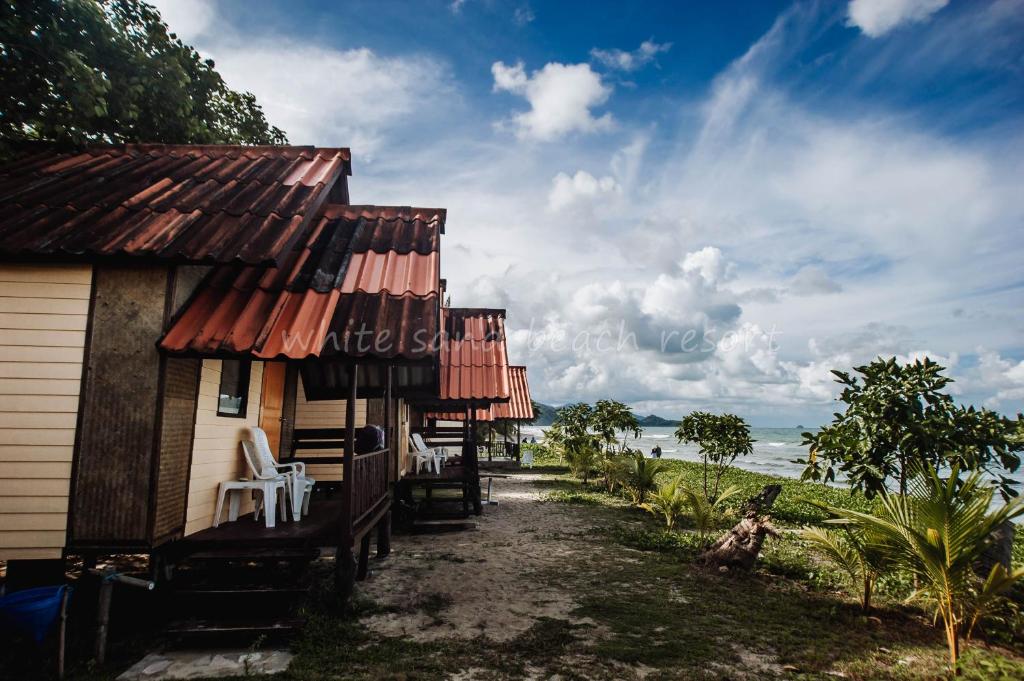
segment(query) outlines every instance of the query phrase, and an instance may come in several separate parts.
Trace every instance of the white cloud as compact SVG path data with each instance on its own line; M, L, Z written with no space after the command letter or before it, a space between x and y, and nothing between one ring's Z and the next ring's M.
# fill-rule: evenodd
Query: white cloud
M524 26L534 21L535 15L532 9L529 5L524 5L516 8L513 14L513 20L516 25L520 26Z
M589 64L564 64L552 62L528 76L521 61L509 67L499 60L493 64L494 91L505 91L524 97L530 105L530 111L513 114L512 119L518 138L550 141L572 132L587 133L610 129L613 117L608 112L596 118L590 110L607 101L613 89L603 84L599 75L592 70Z
M460 13L467 0L452 0L449 5L449 9L452 13L456 14Z
M412 121L422 123L425 114L438 109L421 105L425 101L441 102L453 91L447 66L433 57L413 54L399 57L386 57L367 47L339 49L274 34L239 35L225 19L217 15L214 4L163 0L158 6L173 30L181 30L183 39L194 43L204 57L214 58L217 70L232 88L253 92L270 122L284 130L292 144L315 144L323 146L349 146L361 159L370 159L381 149L390 131Z
M964 388L974 393L988 395L984 405L993 408L1017 405L1024 403L1024 360L1016 361L1002 357L999 352L983 349L979 353L977 366L967 371L962 383Z
M658 54L666 52L672 47L672 43L656 43L652 40L643 41L635 51L625 51L617 48L607 49L593 48L590 53L592 58L609 68L629 72L635 71L654 60Z
M207 33L215 21L217 12L214 4L205 0L156 0L150 3L157 7L164 22L168 24L169 32L174 33L186 43L191 43Z
M550 209L555 211L562 210L582 202L590 203L621 193L621 188L614 178L610 176L598 178L583 170L579 170L572 176L562 172L558 173L553 179L551 189L548 196L548 205Z
M440 93L447 89L445 67L428 57L384 57L369 48L343 50L296 44L284 44L276 40L271 42L253 42L219 47L212 51L219 71L229 84L242 84L256 95L271 122L285 130L293 144L318 144L324 146L350 146L361 156L373 155L379 148L388 129L415 115L424 113L423 101L444 99Z
M789 290L795 295L811 295L837 293L842 290L841 285L828 276L825 270L818 266L809 265L801 268L789 281Z
M946 6L950 0L851 0L848 11L850 25L859 27L865 34L876 39L901 25L923 21Z

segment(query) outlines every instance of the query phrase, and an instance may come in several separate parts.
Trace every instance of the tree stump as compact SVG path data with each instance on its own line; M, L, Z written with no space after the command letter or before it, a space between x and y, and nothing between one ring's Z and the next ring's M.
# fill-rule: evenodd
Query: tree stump
M745 516L724 536L717 541L699 557L709 567L740 568L747 571L753 568L764 542L767 537L777 537L778 533L771 525L767 516L762 514L770 509L781 490L780 485L769 485L746 504Z

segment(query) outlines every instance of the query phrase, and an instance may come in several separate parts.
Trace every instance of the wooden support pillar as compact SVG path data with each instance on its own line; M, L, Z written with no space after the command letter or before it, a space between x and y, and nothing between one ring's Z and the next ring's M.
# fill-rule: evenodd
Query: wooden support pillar
M392 385L392 368L389 364L385 369L384 406L384 418L385 446L389 448L389 465L388 478L389 482L397 481L400 476L399 455L398 442L394 432Z
M349 392L346 400L345 419L345 443L343 464L341 528L336 558L335 581L339 599L344 606L349 600L353 592L356 570L353 552L354 534L354 470L356 403L358 376L358 365L351 363L348 368Z
M367 531L360 540L360 548L358 558L358 566L356 574L356 580L361 581L365 580L369 573L368 565L370 546L370 535Z
M392 514L389 509L380 520L377 527L377 535L376 552L377 558L383 558L389 556L391 549L391 536Z
M521 450L522 445L521 430L521 420L516 420L516 442L514 450L516 457L516 461L518 464L521 460L522 453Z
M470 459L467 463L469 467L470 483L469 489L474 512L478 516L482 514L482 509L481 492L479 478L479 466L476 443L477 437L477 423L474 409L468 409L470 421L470 436L472 445Z
M398 417L394 412L395 406L392 393L392 387L393 379L392 368L389 364L386 369L385 382L384 405L386 444L390 449L389 464L389 482L397 482L401 476L401 471L399 453L399 444L395 425ZM391 548L391 510L389 509L380 520L377 527L376 553L378 558L383 558L390 554ZM394 497L394 488L391 487L392 502Z

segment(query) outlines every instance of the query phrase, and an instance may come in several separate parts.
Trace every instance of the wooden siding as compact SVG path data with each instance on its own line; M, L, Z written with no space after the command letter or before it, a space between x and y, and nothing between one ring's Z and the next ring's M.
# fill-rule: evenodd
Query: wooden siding
M185 530L186 536L212 526L220 482L249 474L244 462L240 442L250 438L249 429L258 425L261 401L263 362L253 362L250 379L248 404L245 418L220 417L216 414L222 362L218 360L203 360L196 413ZM252 510L248 501L243 507L243 511Z
M152 534L154 545L182 534L186 508L187 483L189 475L193 433L195 425L198 386L201 364L199 359L166 358L164 370L164 389L161 417L160 453Z
M313 428L343 428L345 424L346 400L307 401L305 396L300 377L298 381L297 397L295 408L295 429ZM341 465L309 465L308 474L319 481L341 481ZM321 450L300 450L296 455L305 458L310 458L318 456L329 456L336 457L343 456L344 452L340 449L323 449ZM356 411L356 427L366 425L367 399L357 400Z
M72 487L70 547L148 546L150 537L150 516L161 363L155 343L163 328L168 280L167 268L143 266L97 266L95 270L94 298L81 405L75 470Z
M65 542L70 479L92 274L89 265L4 265L0 265L0 559L60 559Z

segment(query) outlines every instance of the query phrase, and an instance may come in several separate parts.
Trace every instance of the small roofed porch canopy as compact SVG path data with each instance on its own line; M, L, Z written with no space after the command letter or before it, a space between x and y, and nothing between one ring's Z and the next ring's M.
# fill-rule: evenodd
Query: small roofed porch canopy
M385 397L385 427L390 431L392 392L437 383L436 367L439 360L440 312L439 244L444 227L445 210L398 207L326 205L305 239L275 266L225 265L213 270L159 343L166 353L214 358L287 359L298 365L308 400L346 400L342 486L342 512L339 531L339 570L348 570L348 553L357 539L368 542L368 531L389 512L393 453L387 449L366 453L355 453L355 402L362 397Z
M505 311L501 309L479 308L444 308L441 312L442 335L439 370L440 376L438 393L434 397L409 400L421 409L424 419L435 413L465 413L463 428L445 428L436 426L432 418L424 430L424 437L431 443L450 447L461 446L464 464L469 474L475 478L478 474L475 441L475 425L477 415L488 419L491 405L510 402L511 391L505 330Z
M509 366L510 390L510 399L506 402L497 402L486 408L479 408L472 410L471 418L477 422L493 423L498 422L514 423L516 427L516 444L514 448L518 455L519 431L522 421L532 421L534 417L531 394L529 388L525 366ZM434 421L465 421L469 415L468 411L427 412L424 418Z

